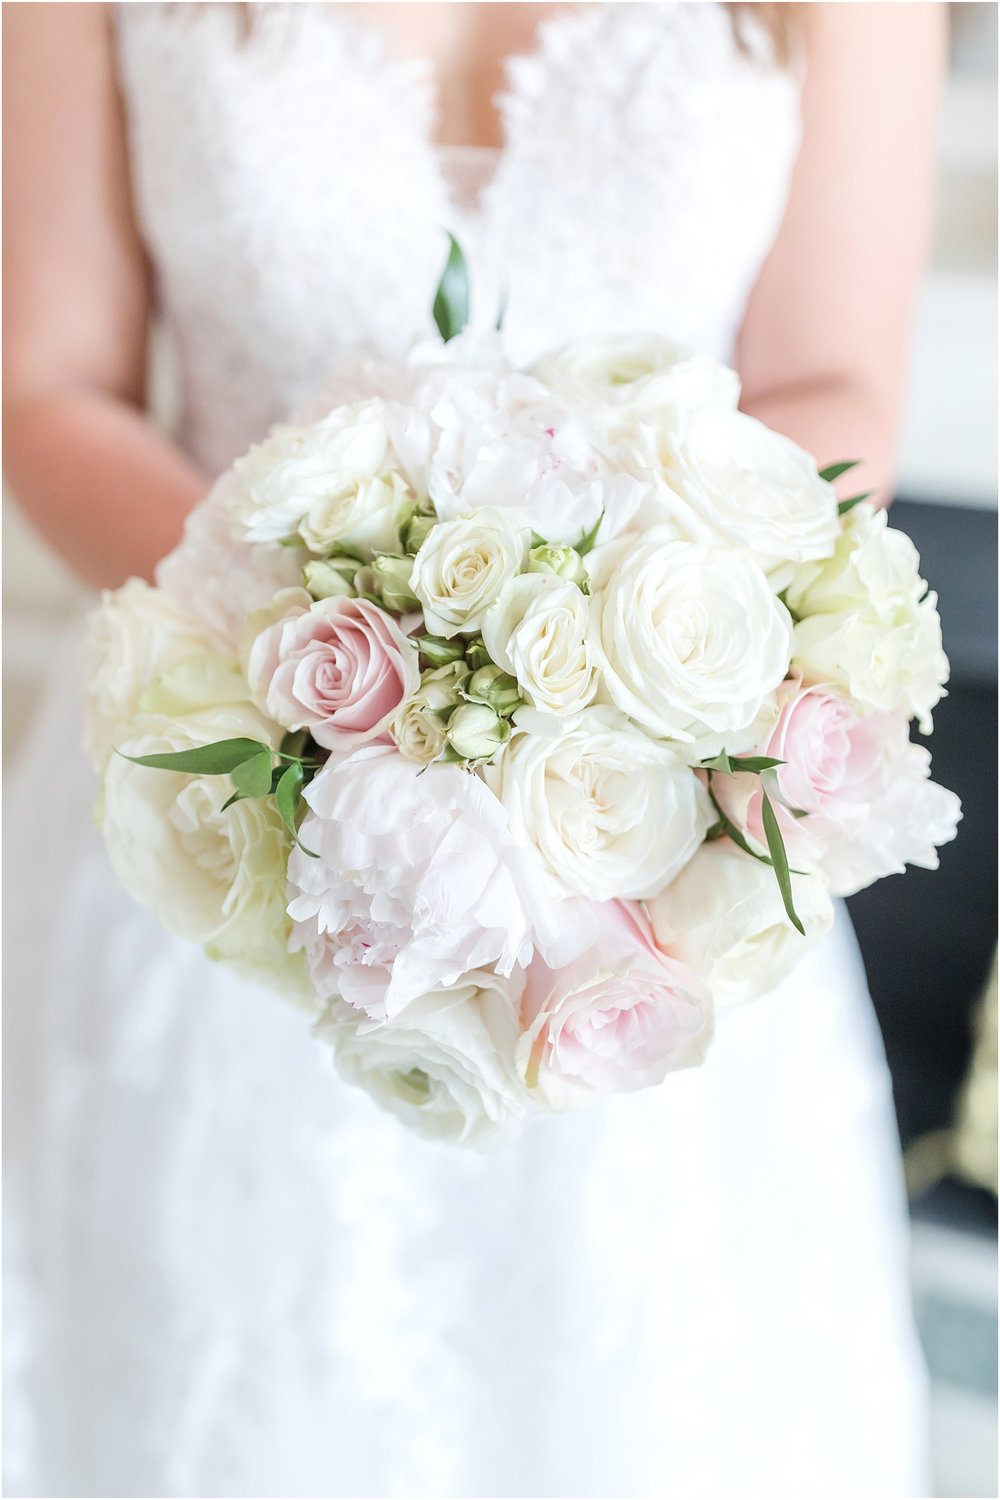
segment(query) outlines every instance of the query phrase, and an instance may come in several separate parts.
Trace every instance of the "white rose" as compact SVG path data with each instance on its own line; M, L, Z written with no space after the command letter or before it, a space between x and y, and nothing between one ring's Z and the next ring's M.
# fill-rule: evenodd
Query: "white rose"
M575 410L589 415L608 428L623 430L637 423L662 419L666 413L679 408L708 406L726 408L736 407L741 386L735 373L713 360L693 354L687 347L654 335L626 335L585 338L541 357L533 374Z
M714 735L741 736L765 712L768 699L787 672L791 650L791 618L756 564L739 550L678 541L669 527L656 527L635 541L614 543L595 564L592 610L600 665L608 694L617 706L650 733L691 747L696 759L703 740Z
M485 618L482 626L484 643L493 661L515 677L526 700L535 710L562 718L579 712L592 701L598 686L596 654L590 635L589 604L578 586L551 573L528 573L511 580Z
M753 999L771 991L792 969L809 946L831 929L835 912L823 882L813 875L792 875L794 905L807 935L800 934L786 916L773 869L739 850L724 837L704 843L676 880L647 905L656 937L663 949L700 973L709 983L717 1009Z
M942 646L936 594L929 592L919 573L919 555L907 535L888 527L886 513L861 504L848 513L833 555L826 561L803 565L796 573L786 594L790 608L800 617L795 629L794 659L809 679L842 684L862 707L902 712L908 718L917 717L924 734L932 728L931 710L941 698L950 667Z
M310 994L302 958L287 951L291 924L285 910L286 871L290 840L271 801L244 799L221 811L232 787L225 777L188 775L135 765L123 756L146 756L196 748L223 739L245 737L275 746L280 732L248 704L231 704L182 716L138 715L106 769L99 818L113 868L133 898L153 911L171 932L202 945L211 957L234 963L241 971L301 999Z
M563 735L557 740L518 732L498 762L483 773L504 805L515 839L536 847L559 895L578 893L600 902L619 898L642 899L658 893L692 857L713 819L710 804L702 785L687 765L666 746L654 742L608 707L591 707L566 723Z
M828 557L841 532L834 488L819 477L813 459L794 443L741 411L704 408L687 414L661 446L667 480L716 531L720 539L746 548L771 579L772 587L783 588L792 576L787 564Z
M324 557L347 547L367 559L378 552L398 553L401 547L400 522L405 513L410 496L406 483L398 473L391 471L370 478L350 479L312 505L299 526L299 533L311 552Z
M484 509L465 519L443 522L433 527L416 555L409 585L421 603L428 632L448 638L460 633L475 634L481 630L486 613L508 582L519 572L526 554L528 537L516 518L498 509Z
M331 1047L336 1068L346 1082L364 1088L376 1102L425 1138L478 1149L494 1149L511 1139L532 1103L514 1062L518 1034L517 1003L524 975L507 980L486 971L469 973L452 988L436 990L413 1001L400 1016L390 1022L376 1022L344 1002L334 1000L315 1031Z
M332 506L332 514L344 517L352 514L350 495L392 465L384 404L377 399L358 404L337 408L324 419L309 426L278 426L232 466L236 482L229 500L240 533L249 541L278 541L293 534L314 507L321 516L324 506Z
M84 717L84 744L97 770L103 767L123 724L139 710L141 695L169 669L188 658L208 653L212 647L204 631L163 592L134 577L115 592L103 592L100 605L88 619L83 646L83 665L85 684Z
M458 693L458 687L468 679L469 671L463 660L425 672L417 689L398 711L391 725L391 732L400 753L408 759L422 765L429 764L440 757L446 746L447 711L454 708L462 701Z

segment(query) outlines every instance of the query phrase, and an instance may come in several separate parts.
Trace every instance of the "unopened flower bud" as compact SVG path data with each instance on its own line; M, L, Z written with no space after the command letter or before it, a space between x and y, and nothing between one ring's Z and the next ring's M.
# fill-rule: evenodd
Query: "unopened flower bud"
M448 722L446 733L447 742L456 756L463 762L490 761L510 737L511 729L509 721L501 717L488 705L476 702L467 702L455 709Z
M431 530L437 523L436 515L422 511L416 511L402 529L403 544L406 552L412 555L416 554Z
M464 666L464 643L458 640L448 640L430 635L424 635L416 638L415 642L422 656L436 668L462 660Z
M468 643L465 652L466 661L473 672L484 666L492 665L492 661L481 637L477 637Z
M521 705L522 699L516 679L492 663L475 671L465 686L464 691L466 698L488 705L501 715L508 715Z
M386 609L400 613L419 608L419 602L410 588L410 579L413 563L412 557L384 554L375 558L371 565L371 572L375 580L374 592L379 594Z
M576 549L568 545L542 544L529 550L526 571L530 573L551 573L583 588L587 580L587 572L582 558Z
M304 568L304 586L316 601L331 597L353 597L356 592L354 580L360 566L355 558L337 556L327 559L309 561Z

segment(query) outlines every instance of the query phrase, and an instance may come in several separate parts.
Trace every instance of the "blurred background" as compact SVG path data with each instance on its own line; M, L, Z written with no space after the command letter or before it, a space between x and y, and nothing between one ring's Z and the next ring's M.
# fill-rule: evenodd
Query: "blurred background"
M891 1066L914 1215L913 1293L933 1381L932 1432L937 1496L997 1496L997 1043L996 1039L997 659L996 645L997 479L997 4L950 4L951 66L939 127L939 214L934 263L923 292L912 353L908 413L902 440L893 522L914 537L932 588L937 589L952 674L948 697L935 714L935 776L962 796L965 814L957 842L944 848L940 873L912 871L881 883L850 901ZM37 542L13 506L5 502L3 528L5 747L8 763L15 758L50 644L59 601L68 615L83 593L61 564Z

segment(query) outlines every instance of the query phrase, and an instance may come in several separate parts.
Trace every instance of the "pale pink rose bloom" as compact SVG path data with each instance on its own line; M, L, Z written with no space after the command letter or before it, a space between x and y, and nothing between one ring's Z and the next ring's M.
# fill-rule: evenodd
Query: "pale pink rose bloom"
M709 989L695 971L660 950L640 907L629 902L590 903L589 917L592 946L561 968L552 969L537 955L529 967L521 1004L522 1035L517 1058L527 1083L555 1107L568 1107L589 1094L632 1091L661 1083L669 1072L700 1062L712 1032L712 1010Z
M261 632L252 644L248 659L248 677L255 696L273 720L291 730L307 728L319 745L344 753L383 734L400 706L419 684L418 652L393 618L376 605L362 598L331 597L307 606L294 601L278 621Z
M907 863L937 867L935 845L953 838L959 815L957 798L927 780L929 763L924 751L909 742L907 722L900 715L887 712L860 713L842 689L828 684L806 685L795 675L778 688L778 722L756 753L783 761L765 780L791 864L817 869L835 895L848 895L886 874L902 871ZM758 846L765 848L762 784L758 776L714 776L712 789L727 812ZM890 804L897 811L890 828L881 814Z
M459 982L472 969L488 969L506 977L529 962L538 941L548 946L560 937L560 906L549 897L536 853L513 842L502 805L481 779L455 766L433 764L420 769L391 747L368 745L346 758L331 758L304 792L309 811L300 828L301 841L318 859L294 848L289 859L289 912L294 924L292 947L305 949L313 982L321 997L337 994L375 1019L393 1018L418 997Z

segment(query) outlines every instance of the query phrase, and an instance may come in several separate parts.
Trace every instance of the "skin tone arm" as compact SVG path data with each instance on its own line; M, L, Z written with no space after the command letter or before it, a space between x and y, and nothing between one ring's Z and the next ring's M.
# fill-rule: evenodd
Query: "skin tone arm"
M910 317L929 249L933 218L934 134L937 98L946 52L945 6L934 3L804 5L807 78L803 98L803 137L782 229L752 294L740 338L737 363L744 383L742 407L812 452L821 466L841 459L864 458L864 463L837 483L842 496L873 488L875 503L887 504L892 496L893 451L903 396Z
M45 538L91 583L115 587L131 574L150 576L153 566L178 540L186 513L207 488L207 482L143 413L145 364L150 302L149 273L130 204L123 120L115 81L108 14L100 4L21 4L3 8L4 238L4 468L19 503Z

